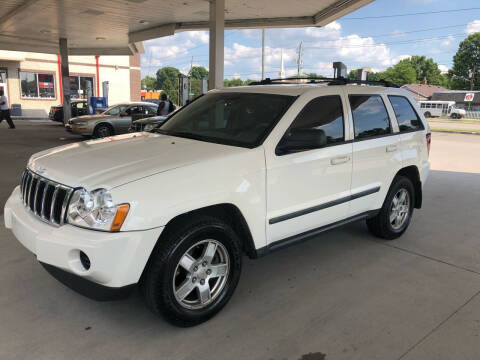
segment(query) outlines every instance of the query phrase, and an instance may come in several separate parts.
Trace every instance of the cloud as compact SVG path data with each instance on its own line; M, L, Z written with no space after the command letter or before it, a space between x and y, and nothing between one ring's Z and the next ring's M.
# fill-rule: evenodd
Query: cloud
M448 73L449 69L447 66L443 65L438 65L438 67L440 70L442 74Z
M465 30L465 33L469 35L478 32L480 32L480 20L475 20L467 24L467 26Z
M395 55L385 43L375 41L373 37L364 37L358 34L344 34L340 22L333 22L323 27L266 29L265 66L265 77L277 77L280 69L280 59L282 50L286 76L295 75L297 71L298 44L303 41L303 72L309 73L314 72L322 75L329 76L333 74L332 61L342 61L348 66L349 70L367 66L381 71L410 55ZM208 43L209 37L207 31L180 32L173 36L152 40L146 42L146 52L142 56L142 76L154 74L159 67L166 66L175 66L183 72L188 72L192 54L197 65L208 67ZM225 57L225 78L237 77L258 79L261 74L261 29L249 29L247 30L230 30L226 33L228 37L224 51ZM443 39L445 44L453 42L452 38ZM395 31L394 35L403 36L400 31ZM439 40L436 47L440 48Z

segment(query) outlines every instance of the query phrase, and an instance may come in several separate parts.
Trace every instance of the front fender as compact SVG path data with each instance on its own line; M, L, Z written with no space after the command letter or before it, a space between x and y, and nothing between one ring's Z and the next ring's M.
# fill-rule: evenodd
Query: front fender
M265 246L265 224L266 208L265 185L265 168L264 151L262 147L244 152L174 169L138 180L112 189L112 195L117 203L130 203L130 211L121 231L144 230L164 226L175 217L182 214L209 206L226 203L235 205L241 212L245 219L257 247Z

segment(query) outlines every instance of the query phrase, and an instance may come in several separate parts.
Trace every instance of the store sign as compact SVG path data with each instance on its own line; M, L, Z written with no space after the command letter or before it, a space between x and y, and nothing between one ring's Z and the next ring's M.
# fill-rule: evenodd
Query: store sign
M464 102L472 102L474 98L474 95L476 94L472 93L466 93L465 95Z

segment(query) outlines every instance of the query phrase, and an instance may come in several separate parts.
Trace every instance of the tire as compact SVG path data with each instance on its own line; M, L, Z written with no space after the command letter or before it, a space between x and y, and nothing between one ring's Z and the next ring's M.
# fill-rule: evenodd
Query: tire
M452 119L459 119L459 118L458 114L454 113L452 113L451 116Z
M424 116L427 118L431 118L431 113L427 111L427 112L424 113Z
M113 134L113 129L109 124L101 123L95 127L93 135L94 138L102 138L106 137L114 135Z
M409 178L402 176L397 176L392 183L383 205L379 212L375 217L367 219L366 223L369 230L375 236L388 240L392 240L401 236L409 226L413 213L415 201L415 197L414 186ZM399 197L406 193L407 203L401 204L402 208L393 209L394 205L394 198L397 202L401 199ZM391 221L395 214L396 214L395 220Z
M185 327L197 325L210 319L224 307L234 292L240 277L242 262L242 254L240 240L230 226L218 219L208 216L200 216L183 222L173 228L165 229L166 233L160 240L152 254L142 277L140 287L147 305L154 313L162 315L166 320L175 325ZM206 248L214 246L212 244L216 245L213 258L204 257ZM199 297L202 288L204 294L209 293L211 299ZM214 277L215 271L224 272L225 276Z

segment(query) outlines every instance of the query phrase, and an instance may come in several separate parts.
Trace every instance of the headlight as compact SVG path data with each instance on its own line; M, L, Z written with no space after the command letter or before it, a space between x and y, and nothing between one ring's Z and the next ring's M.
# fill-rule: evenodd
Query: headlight
M73 123L72 124L72 125L77 126L85 126L89 123L87 122L75 122Z
M84 189L78 189L73 193L68 209L67 222L73 225L107 231L119 231L129 211L129 204L114 205L111 193L105 189L99 189L89 192Z
M151 131L153 128L154 130L155 124L146 124L144 127L143 131Z

